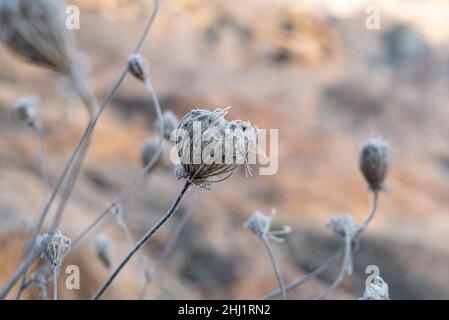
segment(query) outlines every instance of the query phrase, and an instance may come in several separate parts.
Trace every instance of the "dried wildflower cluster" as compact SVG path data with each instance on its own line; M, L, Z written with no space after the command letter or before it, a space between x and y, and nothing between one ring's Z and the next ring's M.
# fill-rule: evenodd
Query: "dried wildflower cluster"
M65 236L58 230L50 234L47 233L43 235L41 242L43 246L43 256L48 259L54 269L55 268L60 267L65 257L69 252L71 247L71 239Z
M230 122L225 119L229 108L224 109L217 109L213 111L198 109L191 111L180 120L176 133L176 146L182 169L178 170L177 175L179 179L183 178L198 186L207 188L212 183L222 181L230 177L235 170L240 165L244 165L247 173L251 173L248 159L251 152L254 152L256 145L256 131L249 122L235 120Z
M369 185L370 189L374 192L382 191L384 181L387 174L390 161L390 157L387 144L380 138L372 138L363 142L360 147L360 151L359 166L361 171Z
M64 2L60 0L13 0L11 1L0 1L0 38L10 49L31 62L51 69L62 74L67 74L71 72L74 59L74 51L73 40L71 34L65 26L65 19Z
M31 96L25 96L20 98L16 103L13 108L13 112L14 118L18 120L18 121L26 126L29 126L37 129L40 125L38 117L38 110L40 102L40 97L35 95Z

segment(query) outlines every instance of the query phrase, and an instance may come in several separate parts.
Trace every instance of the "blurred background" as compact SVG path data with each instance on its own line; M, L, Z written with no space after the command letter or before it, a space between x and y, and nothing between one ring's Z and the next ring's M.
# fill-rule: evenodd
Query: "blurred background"
M286 281L290 282L320 266L341 244L341 240L325 229L324 224L332 215L350 213L361 223L369 213L371 200L366 184L358 170L358 144L366 138L379 134L389 143L393 159L387 182L388 190L381 194L380 208L372 226L365 234L354 257L355 272L333 294L335 299L354 299L363 294L367 265L377 265L383 278L389 285L391 299L449 299L449 64L449 2L441 0L393 0L375 1L353 0L214 0L165 0L142 52L150 63L152 80L164 110L171 110L180 117L194 108L232 107L228 118L248 120L259 128L279 130L279 169L276 175L246 177L242 169L223 183L213 185L211 191L199 190L192 213L172 253L149 287L147 299L257 299L277 287L269 258L261 242L242 225L256 209L268 214L276 207L274 229L288 223L294 230L285 243L273 245ZM21 261L26 238L43 200L38 168L38 144L34 131L15 125L11 117L13 104L23 95L37 94L42 97L40 115L44 128L45 156L51 183L54 184L86 125L87 116L81 103L54 73L23 62L5 48L0 48L0 284L4 283ZM98 123L81 177L68 204L60 231L74 238L141 168L140 150L147 138L157 135L153 123L156 116L150 97L138 81L129 76ZM133 49L152 7L151 1L127 0L74 0L67 3L79 5L81 10L81 28L74 31L78 49L89 63L91 80L97 97L104 96ZM136 239L161 216L181 187L171 167L159 167L151 173L146 186L141 184L132 191L124 205L125 219ZM114 241L116 262L131 248L119 227L110 219L98 227L63 263L79 265L81 273L81 290L67 290L60 280L60 295L67 299L89 298L105 280L109 272L96 257L92 240L95 233L106 232ZM138 258L133 258L104 296L111 299L136 299L144 281ZM339 269L337 264L310 283L289 292L290 299L308 299L319 293L333 281ZM150 265L156 261L179 220L176 216L143 249ZM365 26L370 5L378 6L381 28L372 30ZM181 206L180 213L187 211L194 198L191 192ZM35 287L26 292L24 298L37 298Z

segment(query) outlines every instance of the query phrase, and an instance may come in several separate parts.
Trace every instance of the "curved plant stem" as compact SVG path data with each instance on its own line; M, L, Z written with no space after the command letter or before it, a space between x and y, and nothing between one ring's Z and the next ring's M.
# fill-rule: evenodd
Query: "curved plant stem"
M338 258L343 252L343 247L341 247L329 258L322 265L312 272L305 275L304 276L285 285L285 291L289 291L307 283L317 277L335 263ZM281 294L281 290L277 289L267 294L260 299L266 300L275 298Z
M344 256L340 271L339 272L336 279L334 281L327 289L314 298L314 300L325 299L331 295L333 291L337 288L344 279L346 275L352 275L352 248L354 243L359 240L364 231L369 227L377 211L378 205L378 192L374 192L373 199L372 207L370 213L368 217L355 234L352 234L348 232L345 233L345 245Z
M171 253L174 249L177 242L179 236L182 230L192 213L197 199L197 193L195 192L190 204L186 212L185 212L173 231L171 236L169 240L165 246L161 254L155 264L152 268L148 268L145 273L145 280L139 295L139 300L145 299L147 292L149 286L152 280L158 272Z
M178 207L181 200L190 186L190 182L186 181L182 189L178 194L174 201L168 210L165 214L153 227L148 230L123 259L119 264L112 272L110 276L97 292L96 292L92 298L93 300L97 300L102 295L122 269L136 252L142 247L161 226L172 216Z
M269 240L267 237L261 237L262 241L270 257L272 263L273 269L275 273L281 295L282 300L287 300L286 292L281 272L275 257L273 249Z

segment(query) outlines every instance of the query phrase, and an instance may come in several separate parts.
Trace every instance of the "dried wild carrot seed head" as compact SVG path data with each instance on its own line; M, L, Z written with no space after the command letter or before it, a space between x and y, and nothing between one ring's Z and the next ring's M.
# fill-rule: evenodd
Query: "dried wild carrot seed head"
M43 245L43 256L47 258L50 262L53 268L58 267L62 264L64 258L69 252L71 248L71 239L65 236L58 230L57 230L51 234L45 233L41 241Z
M372 138L363 142L360 147L359 167L363 175L368 183L370 188L374 192L382 191L384 181L389 169L390 157L388 146L381 138Z
M237 167L242 164L249 169L248 158L249 151L248 146L255 143L255 135L249 135L250 131L255 130L249 123L238 120L230 122L225 119L229 108L224 109L218 109L211 111L200 109L194 110L185 115L181 120L176 131L176 147L181 165L181 169L177 173L177 178L183 178L198 186L207 188L212 183L222 181L230 177ZM247 143L248 139L254 141ZM239 130L239 134L235 133Z

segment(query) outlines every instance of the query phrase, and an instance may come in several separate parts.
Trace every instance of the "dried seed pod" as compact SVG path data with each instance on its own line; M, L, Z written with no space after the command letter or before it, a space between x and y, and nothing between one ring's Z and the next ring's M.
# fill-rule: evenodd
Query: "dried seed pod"
M179 120L173 112L169 110L163 112L162 116L163 128L163 136L166 140L170 141L170 138L173 131L177 128ZM160 128L160 122L158 118L155 122L155 127L158 133L161 131Z
M95 247L95 250L98 257L104 266L108 269L112 267L114 259L114 246L112 241L109 236L103 233L100 233L96 238L94 243Z
M371 138L362 143L360 149L359 166L362 173L368 183L371 190L375 192L382 190L384 181L388 171L390 160L389 150L387 144L380 138Z
M225 117L228 112L228 108L224 109L217 109L213 111L198 109L190 112L182 118L176 131L176 146L183 172L179 172L178 176L184 177L192 183L202 187L208 187L210 183L222 181L228 178L235 170L239 165L248 163L247 158L249 151L246 146L250 145L239 139L235 132L238 127L235 122L232 127ZM244 124L250 126L244 130L249 132L248 128L254 130L249 124Z
M13 108L13 114L14 118L21 122L23 124L35 128L39 127L38 113L38 109L40 101L40 97L35 95L31 96L25 96L20 98L15 104Z
M128 57L128 69L131 74L138 79L142 81L144 81L147 79L149 71L149 67L147 62L145 58L140 54L133 54Z
M0 38L11 50L20 55L29 61L38 65L46 67L62 74L67 74L71 72L74 55L73 37L65 25L65 7L63 1L57 0L15 0L13 1L0 1Z
M143 167L146 167L153 158L157 153L159 147L159 143L160 139L155 137L153 138L149 138L144 144L141 151L141 162ZM161 151L156 162L153 167L149 171L150 173L152 169L159 167L167 168L171 166L171 163L169 157L169 152L170 146L166 142L162 141L161 147Z
M366 287L362 297L358 299L361 300L389 300L389 288L387 283L379 276L378 276L374 279L374 283L371 284L367 286Z
M71 247L71 239L65 236L58 230L57 230L51 234L45 234L41 240L44 246L43 249L43 256L47 258L50 262L53 268L60 267L65 257L69 252Z

